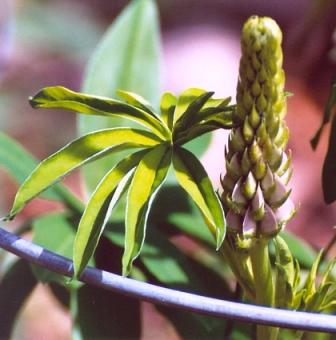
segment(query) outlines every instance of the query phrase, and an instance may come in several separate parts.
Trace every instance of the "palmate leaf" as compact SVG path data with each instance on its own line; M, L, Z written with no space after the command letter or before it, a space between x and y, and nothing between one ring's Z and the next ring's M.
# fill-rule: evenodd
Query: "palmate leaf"
M216 238L217 249L220 247L224 239L226 230L226 226L223 209L219 199L204 168L197 158L190 152L180 147L175 147L173 154L173 164L176 176L179 183L188 193L194 201L200 210L212 234Z
M166 125L157 117L139 108L123 102L100 96L96 96L75 92L60 86L55 86L53 87L47 87L39 91L34 97L30 98L30 103L33 108L59 108L76 111L84 114L106 116L111 117L115 116L125 118L136 122L150 129L164 139L170 138L170 132Z
M98 185L92 195L88 203L81 219L79 225L74 244L74 268L75 276L78 277L87 264L94 252L98 243L100 237L109 218L113 208L122 193L123 189L120 185L127 186L127 175L139 162L144 155L151 151L145 150L133 154L127 157L120 162L108 172Z
M126 216L125 225L126 223L125 238L125 249L122 260L123 274L126 275L129 273L133 260L138 256L143 244L146 230L147 218L153 200L157 192L165 180L171 161L171 150L169 145L162 144L155 147L144 156L137 167L134 174L127 197Z
M127 148L138 147L149 147L159 143L159 139L154 135L146 131L127 128L116 128L114 129L108 129L94 132L80 138L70 143L63 148L40 163L20 187L16 195L14 203L9 217L13 218L28 202L57 181L75 169L82 165L105 155L110 152L117 151Z

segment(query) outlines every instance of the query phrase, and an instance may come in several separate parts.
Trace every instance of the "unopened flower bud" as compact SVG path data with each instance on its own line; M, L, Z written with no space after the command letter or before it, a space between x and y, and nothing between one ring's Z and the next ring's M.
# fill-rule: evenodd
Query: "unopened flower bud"
M236 127L232 130L229 140L226 165L227 171L223 181L223 199L229 231L235 233L240 240L253 237L271 237L277 234L293 214L295 210L293 203L289 198L290 190L286 187L292 173L291 164L291 154L287 157L285 150L289 134L284 118L286 111L286 97L284 93L284 72L282 68L281 31L275 21L269 18L253 16L245 24L242 31L242 55L240 63L239 78L237 89L237 106L234 116Z

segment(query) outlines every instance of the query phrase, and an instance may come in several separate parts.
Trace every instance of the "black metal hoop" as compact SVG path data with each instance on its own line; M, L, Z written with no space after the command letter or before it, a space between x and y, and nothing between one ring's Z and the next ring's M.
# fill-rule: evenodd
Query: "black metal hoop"
M81 277L82 282L94 285L101 288L111 290L132 297L148 301L156 304L160 304L199 313L246 322L281 327L313 331L336 332L336 316L312 313L292 311L239 303L211 298L165 288L127 278L111 273L94 268L88 267L84 271ZM26 260L63 275L70 277L73 275L73 263L67 258L60 256L5 230L0 227L0 247Z

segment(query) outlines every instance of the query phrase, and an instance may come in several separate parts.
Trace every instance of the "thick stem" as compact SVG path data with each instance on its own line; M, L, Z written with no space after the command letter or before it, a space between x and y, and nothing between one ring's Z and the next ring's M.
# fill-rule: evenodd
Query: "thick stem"
M260 305L270 306L270 307L274 306L274 289L272 273L272 269L269 257L268 240L259 239L255 241L255 244L251 247L250 251L250 255L252 266L253 273L254 277L256 297L255 302ZM262 326L257 325L257 340L272 339L277 339L278 328Z

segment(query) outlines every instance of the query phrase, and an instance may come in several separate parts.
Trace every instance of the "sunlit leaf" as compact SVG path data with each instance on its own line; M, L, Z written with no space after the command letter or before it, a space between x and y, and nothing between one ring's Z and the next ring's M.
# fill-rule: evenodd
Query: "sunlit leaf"
M86 207L83 215L80 221L74 245L74 266L75 276L79 276L93 254L106 224L112 212L113 207L117 202L123 190L123 187L119 187L122 181L123 186L127 184L127 175L139 162L146 152L151 152L146 150L144 150L133 154L124 159L109 171L101 181L92 195Z
M10 339L13 328L17 317L23 305L37 284L37 280L32 273L29 263L21 259L14 263L0 280L0 339Z
M78 139L70 143L63 148L40 163L21 186L18 191L10 214L11 218L15 216L27 203L41 192L59 180L73 170L86 163L94 160L98 157L101 157L110 152L122 149L134 147L147 147L152 146L158 143L158 139L152 134L146 131L127 128L115 128L94 132Z
M160 119L160 117L155 114L155 110L154 110L149 102L138 94L128 91L120 90L120 89L116 91L117 95L122 98L129 104L133 106L137 107L147 112L156 118Z
M173 163L176 176L179 183L188 193L194 201L202 213L209 228L216 240L217 248L219 248L225 238L226 227L223 209L219 199L204 168L198 159L190 152L180 147L175 147L173 154Z
M33 108L59 108L71 110L90 115L97 115L113 117L114 116L125 118L137 122L146 127L152 130L164 139L169 137L169 131L161 121L156 117L141 109L120 101L114 100L106 97L96 96L75 92L60 86L56 86L52 87L47 87L43 89L30 99L30 103Z
M162 118L169 128L170 129L172 129L174 116L174 112L177 102L177 98L172 94L173 93L167 92L162 95L160 103L160 109Z
M196 124L192 126L191 127L181 131L176 137L175 144L182 145L189 142L193 141L194 139L199 137L207 133L220 129L227 129L232 128L232 121L228 119L224 119L216 118L215 119Z
M185 112L190 104L197 98L201 96L206 93L206 91L202 89L196 88L190 88L181 93L177 100L176 107L174 113L174 118L173 120L174 124L176 123Z
M160 34L156 2L152 0L136 0L129 3L108 29L99 43L91 57L85 71L82 90L87 93L111 97L115 96L116 90L120 89L136 93L147 99L157 110L160 96ZM122 118L97 117L85 115L78 115L78 130L80 135L96 130L118 126L124 126L126 121ZM116 157L110 156L99 161L94 166L90 165L84 169L85 180L88 191L92 192L102 177L116 162Z
M136 169L131 183L127 199L126 216L125 250L122 261L124 275L128 274L134 259L138 256L144 241L148 214L153 200L156 194L166 177L171 161L171 151L168 145L163 144L155 147L143 157Z
M206 92L198 96L193 100L191 102L186 108L185 110L175 122L173 136L178 135L179 131L183 130L190 126L195 116L197 116L199 112L207 101L209 100L214 93L215 92ZM183 97L178 99L177 106L175 112L174 119L177 114L176 112L179 108L180 99L181 101L186 98Z

